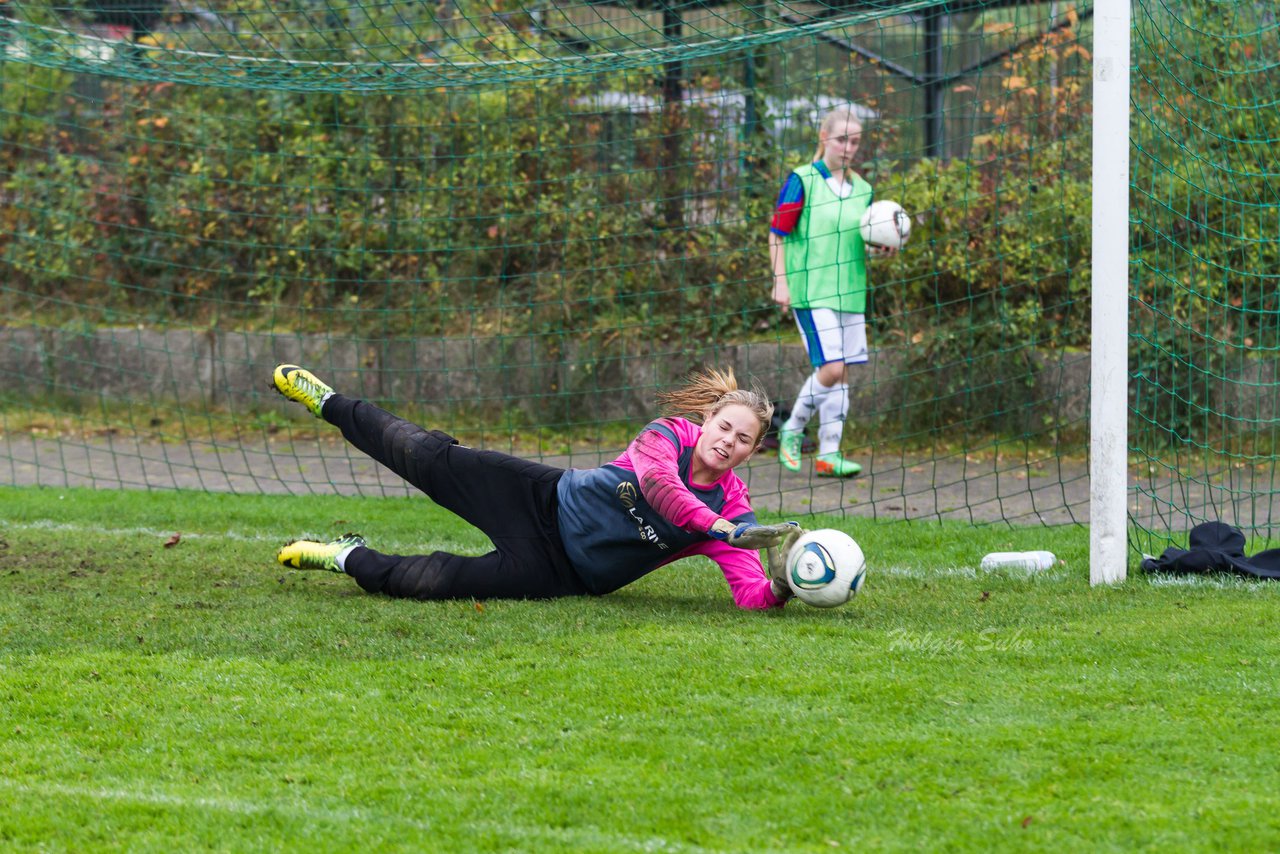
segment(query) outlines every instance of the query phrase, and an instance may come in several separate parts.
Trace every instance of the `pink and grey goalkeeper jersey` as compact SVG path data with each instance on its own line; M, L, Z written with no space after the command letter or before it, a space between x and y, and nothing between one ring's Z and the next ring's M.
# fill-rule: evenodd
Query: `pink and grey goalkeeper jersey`
M724 574L738 607L765 608L778 605L756 551L740 549L710 538L706 532L718 517L735 522L756 522L745 483L730 470L711 486L697 486L688 482L693 450L702 429L684 418L661 418L646 426L623 454L609 464L593 469L569 469L558 483L558 521L562 542L573 566L592 593L605 594L621 588L661 566L684 557L701 554L716 562Z

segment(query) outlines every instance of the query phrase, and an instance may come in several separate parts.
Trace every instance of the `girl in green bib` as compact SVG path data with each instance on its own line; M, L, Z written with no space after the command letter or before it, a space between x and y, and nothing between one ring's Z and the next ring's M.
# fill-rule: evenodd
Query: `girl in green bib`
M866 320L867 256L891 254L894 250L864 245L859 224L874 195L871 185L852 169L863 130L852 109L840 106L826 115L821 123L815 161L792 171L783 186L771 224L769 240L774 302L792 311L814 371L801 387L788 419L779 431L779 455L782 465L793 472L802 470L801 451L805 428L814 415L818 416L818 451L813 468L818 476L851 477L861 472L860 464L841 455L840 444L849 405L846 366L868 361Z

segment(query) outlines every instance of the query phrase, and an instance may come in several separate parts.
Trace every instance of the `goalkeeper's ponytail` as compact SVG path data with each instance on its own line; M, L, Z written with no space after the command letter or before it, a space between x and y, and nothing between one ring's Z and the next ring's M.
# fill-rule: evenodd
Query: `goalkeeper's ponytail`
M774 407L758 384L754 384L750 390L739 388L735 375L731 367L724 372L712 368L707 368L700 372L692 374L682 386L658 394L657 398L663 415L685 417L697 423L703 423L705 419L712 417L727 405L737 404L748 407L757 418L760 426L757 441L762 439L771 422Z

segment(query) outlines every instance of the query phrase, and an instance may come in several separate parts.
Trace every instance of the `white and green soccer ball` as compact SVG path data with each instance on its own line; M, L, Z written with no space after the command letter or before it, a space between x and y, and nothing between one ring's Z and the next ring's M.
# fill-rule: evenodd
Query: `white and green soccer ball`
M796 597L813 607L830 608L843 604L858 592L864 582L866 570L864 554L854 539L844 532L832 529L820 529L805 534L796 541L787 557L787 580Z

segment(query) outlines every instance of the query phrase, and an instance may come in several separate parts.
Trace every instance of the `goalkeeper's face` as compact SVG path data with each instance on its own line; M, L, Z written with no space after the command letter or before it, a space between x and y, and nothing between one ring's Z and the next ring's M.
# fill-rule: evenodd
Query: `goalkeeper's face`
M836 122L834 127L820 133L824 148L824 161L832 171L849 167L854 163L860 144L862 127L852 120L846 122Z
M751 408L740 404L729 404L707 417L704 421L701 434L695 446L694 455L699 467L718 475L728 471L749 458L758 446L761 428L759 420Z

